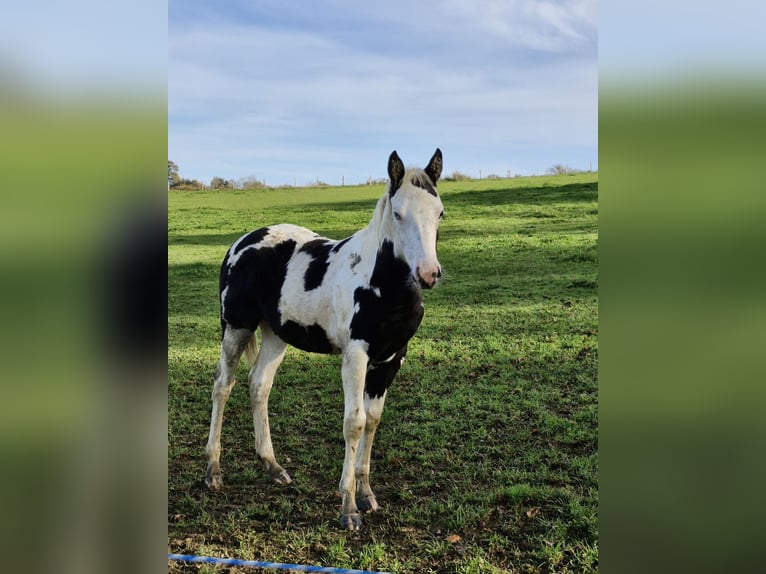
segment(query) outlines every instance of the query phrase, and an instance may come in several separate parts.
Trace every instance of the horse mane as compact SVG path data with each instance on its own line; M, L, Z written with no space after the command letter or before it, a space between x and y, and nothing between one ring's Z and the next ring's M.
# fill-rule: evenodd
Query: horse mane
M425 170L417 167L410 167L405 170L400 186L400 187L408 183L414 186L425 190L432 195L437 196L436 188L435 184ZM393 191L390 187L389 183L389 192Z
M398 186L400 187L407 183L423 188L427 185L433 188L434 184L430 178L422 168L416 167L407 167ZM389 194L395 190L391 190L391 183L390 181L386 190Z
M379 199L377 203L372 217L368 227L368 228L376 231L376 235L380 236L381 233L387 231L383 229L384 217L386 210L390 205L390 197L387 190Z
M418 187L425 188L426 185L433 187L434 184L431 179L423 169L417 168L411 168L406 171L403 179L403 183L408 181Z

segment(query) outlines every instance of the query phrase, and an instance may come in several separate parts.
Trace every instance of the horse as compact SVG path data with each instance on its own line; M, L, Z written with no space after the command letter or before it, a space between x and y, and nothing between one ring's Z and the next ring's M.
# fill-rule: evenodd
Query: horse
M340 527L349 530L358 530L362 524L361 513L375 511L379 507L369 482L371 449L388 390L404 360L409 342L423 319L422 289L432 289L443 275L436 251L439 224L445 212L436 187L442 171L442 153L438 147L425 168L405 168L395 149L389 156L387 169L390 181L385 194L378 200L371 221L365 228L342 240L331 240L300 226L281 224L258 229L240 237L228 250L221 265L219 287L221 335L221 353L213 387L210 432L205 451L207 459L206 485L213 490L221 489L220 440L224 407L235 382L235 372L243 352L252 363L248 376L252 409L256 452L275 484L287 485L293 480L275 458L269 429L268 400L275 374L288 345L314 353L342 354L341 374L344 397L343 435L345 442L345 456L339 487L342 498ZM261 331L261 346L257 349L255 331Z

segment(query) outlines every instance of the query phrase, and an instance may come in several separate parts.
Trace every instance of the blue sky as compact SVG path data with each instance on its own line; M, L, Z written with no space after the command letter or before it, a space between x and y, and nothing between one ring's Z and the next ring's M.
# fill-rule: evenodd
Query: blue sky
M763 26L766 21L766 3L752 0L678 0L671 2L664 0L610 0L601 2L599 9L599 63L601 79L613 83L631 86L658 87L684 81L688 77L709 78L714 82L725 82L734 76L749 77L762 77L766 60L766 36L763 32Z
M385 177L385 158L395 147L407 163L423 165L437 145L445 152L445 169L472 173L541 173L558 161L578 168L597 167L597 73L602 87L612 85L658 89L695 75L724 86L735 76L765 79L766 37L761 30L766 14L766 3L749 0L607 1L598 6L598 41L596 0L563 2L558 0L424 0L380 3L320 0L251 0L247 2L183 0L159 1L31 0L6 3L0 23L0 93L20 86L41 101L63 97L113 105L128 97L153 105L168 91L169 157L180 165L182 175L209 181L214 175L237 178L253 175L271 183L307 183L319 177L331 183Z
M310 183L318 178L331 184L354 183L385 177L387 156L395 148L406 164L424 165L437 146L443 150L446 174L456 169L474 176L543 173L556 162L583 169L597 169L597 54L596 0L555 1L497 0L429 0L376 3L326 0L304 1L280 0L226 1L170 0L168 22L168 156L179 165L181 176L208 182L214 176L237 179L254 175L270 185Z
M72 97L91 100L109 94L143 99L163 96L167 70L167 28L166 5L156 0L114 0L107 2L100 0L28 0L23 2L4 2L0 22L0 96L6 83L17 83L44 97Z

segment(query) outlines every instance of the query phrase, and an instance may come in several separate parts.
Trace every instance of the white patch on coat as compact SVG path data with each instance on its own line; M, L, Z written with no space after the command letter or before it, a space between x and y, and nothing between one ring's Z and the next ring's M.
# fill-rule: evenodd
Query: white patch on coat
M220 296L221 314L220 312L221 317L225 317L226 316L225 311L225 301L226 297L229 287L228 282L226 286L222 291L221 290Z
M290 224L278 224L280 225L270 226L267 233L260 242L248 246L237 252L237 246L247 235L240 238L232 245L227 263L229 267L236 265L242 254L251 249L273 248L289 240L295 240L300 245L306 242L320 237L318 234L302 227Z
M301 246L314 239L325 239L306 229L293 226L278 226L282 241L290 239L296 240L297 244L294 255L289 262L278 305L282 324L290 320L304 326L319 325L325 332L330 342L338 348L344 348L349 341L349 327L355 313L360 309L353 297L357 287L369 287L369 279L375 264L375 257L359 257L358 253L363 252L363 244L369 241L363 230L353 236L338 250L329 252L326 272L320 285L310 291L305 290L305 274L314 258L310 253L300 251Z

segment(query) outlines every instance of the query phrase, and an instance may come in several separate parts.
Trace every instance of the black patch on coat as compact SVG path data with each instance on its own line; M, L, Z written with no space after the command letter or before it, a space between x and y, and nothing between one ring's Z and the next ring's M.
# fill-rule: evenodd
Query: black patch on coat
M412 178L412 184L418 187L427 191L427 192L435 197L439 197L434 186L429 177L425 174L414 174Z
M243 237L236 246L236 248L231 254L235 255L240 252L246 247L260 243L265 238L269 231L269 227L265 227L252 231Z
M291 345L304 351L327 354L334 354L339 353L339 349L331 344L324 329L320 325L316 324L305 326L291 320L286 322L274 331L280 338Z
M352 253L349 257L350 265L350 269L353 271L357 265L361 262L362 258L361 257L358 253Z
M245 248L249 246L258 244L265 238L269 231L269 227L265 227L252 231L241 238L235 246L230 247L223 260L220 271L219 280L219 299L221 303L221 311L220 315L221 327L221 339L224 335L226 322L223 316L223 301L220 296L228 283L228 278L231 270L227 263L230 256L239 253Z
M222 302L222 324L226 323L235 328L256 330L262 320L267 319L273 330L280 325L280 315L278 305L287 271L287 265L295 250L296 241L291 239L270 247L249 250L241 254L235 265L227 266L228 252L221 270L220 287ZM225 299L223 293L226 289Z
M352 238L350 237L347 238L342 240L336 243L332 249L330 250L334 253L336 253Z
M304 288L306 292L315 289L321 285L329 265L328 260L334 242L326 239L316 239L306 243L300 248L300 252L308 253L313 259L309 264L304 276Z
M368 366L365 383L365 393L370 397L374 399L383 396L395 377L401 366L403 359L407 352L407 344L389 361L378 363L370 362Z
M244 328L255 331L262 320L266 320L274 332L287 343L302 350L321 353L337 353L338 349L331 344L324 329L318 325L303 326L293 321L282 323L278 305L287 272L288 264L295 252L297 244L295 240L290 239L271 247L264 247L243 252L233 267L226 264L232 251L228 251L222 265L219 280L222 308L221 320L222 330L228 325L238 329ZM319 239L303 245L301 249L326 263L332 241ZM235 252L240 253L242 244L252 245L261 241L269 232L265 229L250 233L241 240Z
M392 242L385 240L379 249L369 287L358 287L354 293L354 300L359 306L351 321L351 338L365 341L369 344L368 353L371 363L380 363L402 350L418 328L423 316L422 296L420 288L411 276L409 265L404 261L395 257ZM375 293L374 288L380 289L380 297Z

